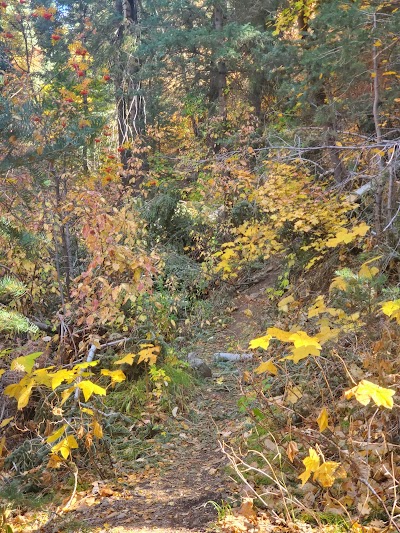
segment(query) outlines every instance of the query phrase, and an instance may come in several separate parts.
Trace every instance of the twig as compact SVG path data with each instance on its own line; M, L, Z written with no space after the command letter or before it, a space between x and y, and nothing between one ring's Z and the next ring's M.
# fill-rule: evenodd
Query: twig
M68 464L70 466L74 476L74 484L73 491L70 498L62 510L64 511L68 509L72 503L76 493L77 488L78 476L78 469L75 463L72 462Z

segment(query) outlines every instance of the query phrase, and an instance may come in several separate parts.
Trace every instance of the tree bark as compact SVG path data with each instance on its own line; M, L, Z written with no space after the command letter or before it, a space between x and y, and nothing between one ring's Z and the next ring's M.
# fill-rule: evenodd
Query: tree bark
M216 107L218 116L226 121L227 115L226 88L227 88L227 69L225 61L221 60L217 60L212 63L210 78L210 88L209 92L210 100ZM217 32L222 33L225 22L225 13L220 3L216 3L214 6L213 15L213 29Z
M139 77L140 63L138 59L134 57L132 53L127 54L124 50L125 36L137 32L137 27L139 23L139 7L138 0L117 0L115 4L116 10L122 19L117 34L117 68L114 82L115 86L118 138L119 146L132 143L144 134L146 122L146 110L145 99L142 94L142 85ZM131 148L121 151L120 159L126 173L123 179L123 184L128 185L132 177L129 172L129 161L132 156Z

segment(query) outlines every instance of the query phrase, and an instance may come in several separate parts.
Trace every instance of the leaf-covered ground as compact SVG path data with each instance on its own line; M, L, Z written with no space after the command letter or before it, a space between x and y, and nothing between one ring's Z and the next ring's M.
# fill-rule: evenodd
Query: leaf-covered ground
M246 417L238 408L243 374L257 362L226 363L214 361L214 354L221 351L242 353L247 351L249 340L260 331L264 315L268 312L269 301L264 290L275 283L277 273L275 269L268 268L262 279L237 295L228 307L229 320L226 326L214 332L207 338L190 347L212 367L213 377L204 381L183 410L178 410L165 421L163 431L151 440L150 452L137 460L140 469L133 471L128 469L116 472L116 478L94 482L85 490L78 490L67 512L54 509L20 517L13 523L14 531L51 533L56 532L108 532L121 533L158 532L162 533L221 531L221 526L217 523L228 502L239 505L246 494L231 478L227 459L221 450L221 442L239 441L245 431ZM235 531L234 527L244 527L243 531L269 531L272 527L266 517L259 517L256 530L255 519L240 513L235 519L236 526L227 524L225 531Z

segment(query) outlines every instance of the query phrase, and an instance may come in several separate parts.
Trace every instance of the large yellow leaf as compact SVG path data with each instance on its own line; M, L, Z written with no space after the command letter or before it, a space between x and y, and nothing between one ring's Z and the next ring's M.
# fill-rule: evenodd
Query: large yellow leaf
M84 380L80 382L75 386L82 390L85 400L87 402L92 395L92 394L105 395L106 395L106 389L103 388L95 384L89 380Z
M35 384L34 379L28 376L24 376L18 384L12 384L8 386L4 389L4 393L8 396L13 397L17 400L18 404L17 406L19 410L24 408L28 403L31 395L32 389Z
M47 437L46 442L50 444L50 443L54 442L60 438L64 433L66 428L67 428L67 424L65 424L49 436Z
M306 332L302 331L298 331L298 332L293 333L289 338L290 341L294 343L295 348L303 347L304 346L308 347L312 346L320 350L321 348L317 338L313 337L310 337Z
M142 345L142 349L139 351L138 356L139 356L138 360L138 364L142 362L148 362L150 366L151 365L155 364L157 360L158 354L160 350L160 346L155 346L151 344L145 344L147 345Z
M274 375L276 375L278 371L277 367L274 364L272 359L269 360L260 364L255 371L258 374L268 372Z
M76 388L72 386L67 389L63 390L61 394L62 402L61 400L60 406L62 406L68 399L72 393L75 389Z
M51 449L52 453L56 454L56 453L60 452L60 453L64 459L68 458L70 454L72 449L76 449L79 447L77 442L74 436L73 435L69 435L59 443L52 447Z
M51 387L52 379L52 374L48 371L55 367L46 367L48 368L43 368L35 370L33 374L35 380L38 385L42 385L46 386Z
M315 301L313 305L309 308L308 314L308 318L312 318L326 311L326 307L323 296L318 296Z
M317 420L319 427L320 432L323 432L328 426L328 412L326 408L324 407L321 411L317 419Z
M287 356L282 359L291 360L296 364L301 360L310 356L310 355L315 356L319 356L320 354L320 350L314 346L303 346L296 348L292 348L291 351L292 355Z
M314 473L313 480L318 482L322 487L327 488L332 486L335 480L334 474L340 465L341 464L336 462L328 461L321 464Z
M53 390L57 388L61 383L65 381L68 383L72 382L76 377L76 372L73 370L62 369L52 374L50 374L51 380L51 386Z
M398 299L393 301L389 301L382 303L382 309L383 313L392 318L395 318L398 323L400 323L400 299Z
M305 467L305 471L297 477L302 481L303 486L307 482L312 473L318 469L320 465L320 461L319 457L317 453L313 448L309 448L309 455L302 461Z
M382 305L382 310L386 315L390 317L396 311L400 310L400 299L397 300L384 302Z
M365 236L368 231L371 228L364 222L363 222L359 224L359 225L352 228L352 233L356 234L358 236Z
M126 376L122 370L117 370L113 371L106 369L102 369L100 374L107 376L111 378L111 382L112 384L122 382L126 379Z
M253 349L261 348L266 350L269 346L271 338L273 337L271 335L268 335L254 339L250 340L249 346L252 350Z
M334 339L335 341L338 337L340 332L340 329L336 328L330 328L329 325L322 325L320 326L320 330L315 336L315 337L319 342L322 345L329 341L330 340Z
M123 358L113 362L117 365L124 364L132 365L133 364L135 357L136 359L136 354L131 353L127 353Z
M358 275L362 278L367 279L371 279L376 276L379 272L379 268L378 268L374 266L370 267L368 263L372 262L371 261L371 260L361 265Z
M101 426L95 419L93 422L93 435L98 438L101 439L103 436L103 431Z
M330 284L329 291L332 291L333 289L337 289L341 291L346 292L348 287L348 285L347 281L340 276L336 276Z
M287 332L278 328L274 327L272 327L267 329L267 335L271 337L275 338L283 342L289 342L290 337L293 335L293 332Z
M288 312L289 306L289 304L294 302L295 301L293 296L291 295L284 298L279 301L277 306L280 311L283 312Z
M345 392L346 399L349 399L355 396L356 400L363 405L369 405L371 398L377 406L382 406L392 410L393 406L393 396L396 392L394 390L388 389L375 384L367 380L362 380L358 385Z

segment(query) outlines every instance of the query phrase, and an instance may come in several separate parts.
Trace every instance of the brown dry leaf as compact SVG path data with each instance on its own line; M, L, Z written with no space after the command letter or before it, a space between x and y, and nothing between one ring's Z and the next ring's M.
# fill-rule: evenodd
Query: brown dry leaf
M219 525L221 526L221 531L224 533L246 533L248 530L247 525L245 525L241 519L236 517L232 515L227 515L222 521Z
M115 493L114 492L111 488L106 487L102 487L99 492L100 496L105 497L111 496Z
M294 459L297 455L298 451L298 447L296 442L294 441L290 441L288 444L286 451L288 457L291 462L292 464L294 460Z
M49 486L53 483L53 475L48 471L44 471L42 475L42 476L41 480L44 485L48 487Z
M300 387L295 386L293 383L289 383L289 384L286 390L285 400L290 404L295 404L302 396L302 392L300 388Z
M239 508L234 511L235 516L242 516L248 519L254 520L258 517L253 507L253 499L251 498L244 498L243 502Z
M371 509L368 503L368 502L364 501L366 502L361 502L357 505L357 509L359 513L363 516L367 516L371 513Z

